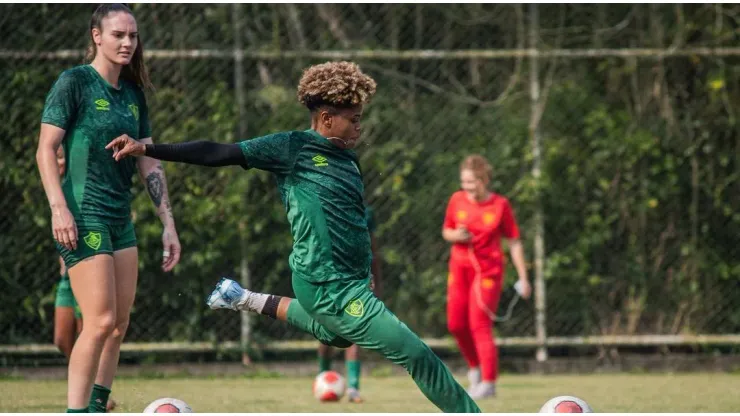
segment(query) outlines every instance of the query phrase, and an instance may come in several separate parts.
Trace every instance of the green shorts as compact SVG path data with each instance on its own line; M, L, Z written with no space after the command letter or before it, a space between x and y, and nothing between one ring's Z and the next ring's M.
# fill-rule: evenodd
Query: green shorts
M100 254L111 254L116 251L136 246L137 242L133 223L130 221L120 224L109 224L98 222L85 222L77 221L78 235L77 250L68 250L56 241L56 246L68 269L85 259Z
M399 333L404 334L398 338L415 337L408 329L375 295L370 289L370 278L355 280L344 280L321 283L313 283L294 276L292 282L296 298L302 307L315 321L311 333L320 334L317 339L325 344L344 348L369 335L373 338L386 330L394 332L388 328L400 329ZM371 325L374 330L368 330Z
M69 307L74 308L75 317L79 319L81 316L81 312L78 304L77 303L71 288L69 277L67 273L63 274L57 287L55 303L55 307Z

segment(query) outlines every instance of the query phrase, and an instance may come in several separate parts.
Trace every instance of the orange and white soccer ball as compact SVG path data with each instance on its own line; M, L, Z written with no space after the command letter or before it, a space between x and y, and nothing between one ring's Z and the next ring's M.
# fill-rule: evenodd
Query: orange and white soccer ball
M172 398L161 398L154 401L147 406L143 412L144 413L193 413L193 411L189 405L183 401L178 399Z
M592 408L582 399L572 396L558 396L547 401L540 410L539 413L593 413Z
M338 372L329 370L321 373L315 378L313 385L313 393L316 399L325 402L337 401L341 399L345 392L345 380Z

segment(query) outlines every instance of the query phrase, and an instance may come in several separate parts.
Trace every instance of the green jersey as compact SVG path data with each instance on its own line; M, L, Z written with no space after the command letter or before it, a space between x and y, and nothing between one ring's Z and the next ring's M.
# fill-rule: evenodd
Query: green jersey
M113 139L124 133L137 140L151 137L146 101L142 90L134 83L121 79L117 89L105 81L91 65L82 65L63 72L53 86L46 99L41 122L59 127L65 130L63 145L67 166L66 172L62 180L62 187L68 207L78 221L87 219L116 223L130 221L131 183L136 167L136 158L127 158L116 163L110 150L105 150L105 146Z
M278 133L245 141L239 143L246 161L246 167L270 171L275 175L280 195L286 209L294 242L289 262L294 275L307 281L322 282L343 279L361 279L370 276L371 248L363 196L364 188L356 154L351 150L340 149L313 130Z

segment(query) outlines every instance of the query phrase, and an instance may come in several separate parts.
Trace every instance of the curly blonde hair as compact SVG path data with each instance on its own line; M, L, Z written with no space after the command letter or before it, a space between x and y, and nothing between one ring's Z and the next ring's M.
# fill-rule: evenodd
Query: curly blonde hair
M376 92L376 83L373 78L363 73L356 63L344 61L328 62L312 66L304 70L298 86L297 96L300 103L312 111L324 105L340 108L346 108L368 103Z

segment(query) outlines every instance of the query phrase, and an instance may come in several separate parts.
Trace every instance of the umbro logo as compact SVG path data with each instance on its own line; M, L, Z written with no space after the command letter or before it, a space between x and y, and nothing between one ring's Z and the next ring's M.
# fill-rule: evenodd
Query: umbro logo
M312 160L316 163L313 165L319 167L328 166L328 159L325 157L321 155L317 155L312 158Z
M96 109L102 111L109 111L110 109L110 104L107 100L103 99L99 99L94 102L96 106Z

